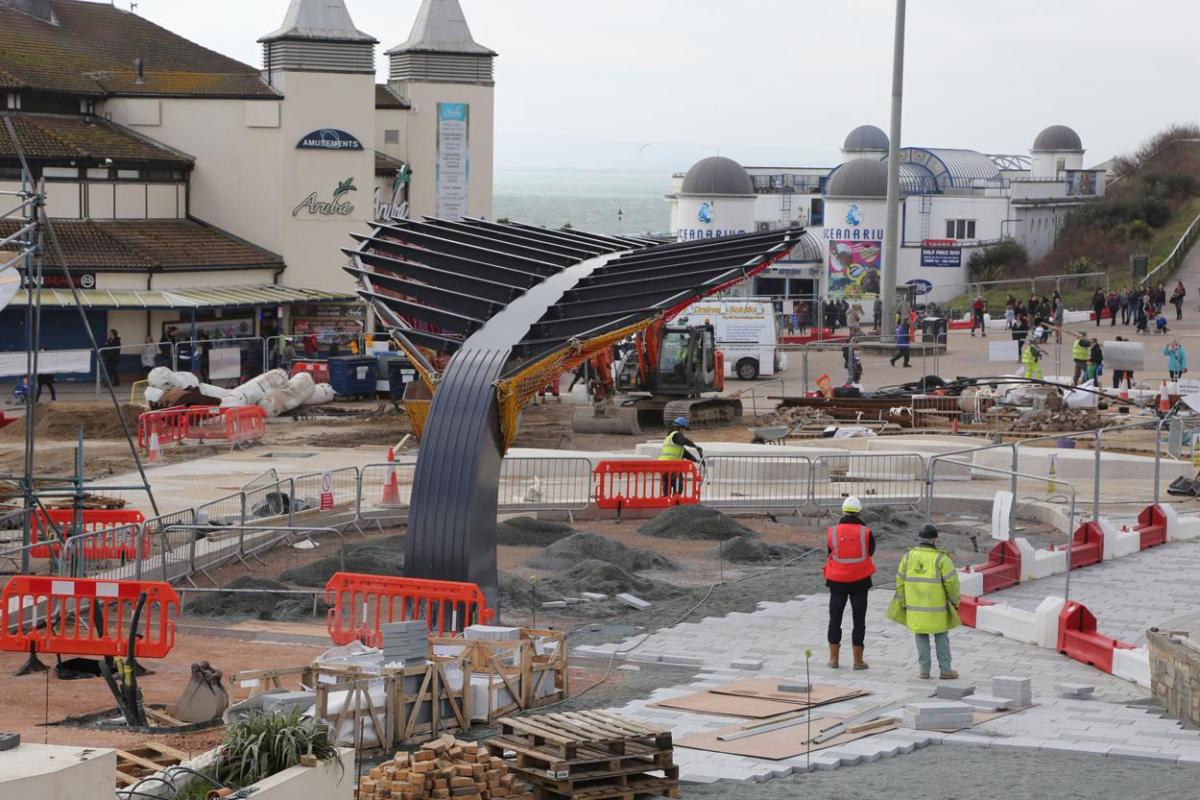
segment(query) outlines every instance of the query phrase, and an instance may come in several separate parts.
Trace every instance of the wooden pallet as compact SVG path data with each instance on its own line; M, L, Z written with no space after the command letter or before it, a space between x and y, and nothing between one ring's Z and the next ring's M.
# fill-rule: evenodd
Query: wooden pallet
M143 778L161 771L168 767L177 765L191 758L188 754L165 745L153 742L148 742L128 750L117 750L116 784L118 788L131 786Z
M601 711L584 711L519 718L504 718L499 721L501 733L486 743L490 754L503 757L511 754L510 769L532 784L537 798L565 797L580 800L629 800L644 795L678 797L678 769L673 762L671 733Z

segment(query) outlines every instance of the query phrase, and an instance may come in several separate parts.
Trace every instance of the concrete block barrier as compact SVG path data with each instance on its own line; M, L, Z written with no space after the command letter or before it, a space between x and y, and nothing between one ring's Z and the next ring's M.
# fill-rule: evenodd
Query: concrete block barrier
M1140 686L1147 687L1151 685L1148 649L1143 646L1131 649L1114 649L1112 657L1112 674L1118 677L1135 682Z
M1040 647L1048 649L1057 649L1060 614L1065 603L1064 599L1060 597L1045 597L1034 612L1034 622L1036 643Z
M1200 517L1191 515L1185 516L1180 516L1172 504L1162 504L1161 507L1166 521L1167 541L1171 542L1180 541L1189 541L1200 537Z
M1032 579L1041 579L1056 574L1067 572L1067 550L1035 550L1032 560Z
M1029 644L1038 644L1038 637L1034 614L1006 605L998 604L978 607L975 628Z
M970 572L959 570L960 590L963 595L978 596L984 594L984 583L982 573Z

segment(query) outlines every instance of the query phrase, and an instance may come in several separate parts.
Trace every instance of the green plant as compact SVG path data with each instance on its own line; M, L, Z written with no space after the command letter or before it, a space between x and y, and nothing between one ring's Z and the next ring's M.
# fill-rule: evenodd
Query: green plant
M1027 266L1029 259L1025 247L1014 241L1004 241L997 244L973 252L968 261L968 265L972 281L986 282L1000 279L1011 269Z
M230 725L221 749L218 774L223 782L236 787L244 787L297 765L303 755L313 755L321 762L338 761L338 755L331 728L324 720L301 717L298 708L286 713L255 713Z
M1067 274L1074 275L1079 275L1104 271L1102 265L1097 261L1087 256L1081 256L1070 261L1066 266L1065 270Z

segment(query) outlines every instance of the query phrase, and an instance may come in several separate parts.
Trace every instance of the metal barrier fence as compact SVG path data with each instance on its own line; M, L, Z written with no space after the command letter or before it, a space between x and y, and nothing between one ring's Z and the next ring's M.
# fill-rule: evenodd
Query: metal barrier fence
M585 457L519 458L507 458L502 462L499 485L498 506L501 512L560 510L570 513L585 510L592 501L592 461Z
M809 503L812 483L813 465L811 457L800 455L756 456L715 456L704 459L701 505L714 508L737 509L792 509L796 514Z
M916 454L868 454L822 455L815 457L810 475L810 490L813 503L819 507L840 507L844 498L851 495L856 496L866 505L891 504L916 504L924 497L925 477L925 458Z

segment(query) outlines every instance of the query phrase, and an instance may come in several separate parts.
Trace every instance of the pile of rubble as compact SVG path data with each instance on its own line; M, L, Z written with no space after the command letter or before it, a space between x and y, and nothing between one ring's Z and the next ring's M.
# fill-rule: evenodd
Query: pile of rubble
M508 772L505 760L489 755L486 749L476 744L460 741L449 735L444 735L412 753L397 752L393 759L371 769L368 775L360 778L355 800L424 800L428 798L454 798L458 800L488 800L492 798L511 798L515 800L532 800L533 796L528 787Z
M1094 430L1109 424L1096 409L1066 409L1054 410L1043 408L1026 411L1008 425L1008 430L1014 432L1050 432Z
M789 406L785 407L779 407L772 411L765 413L754 418L754 424L758 426L785 425L794 426L806 423L836 424L837 420L817 408L802 406Z

